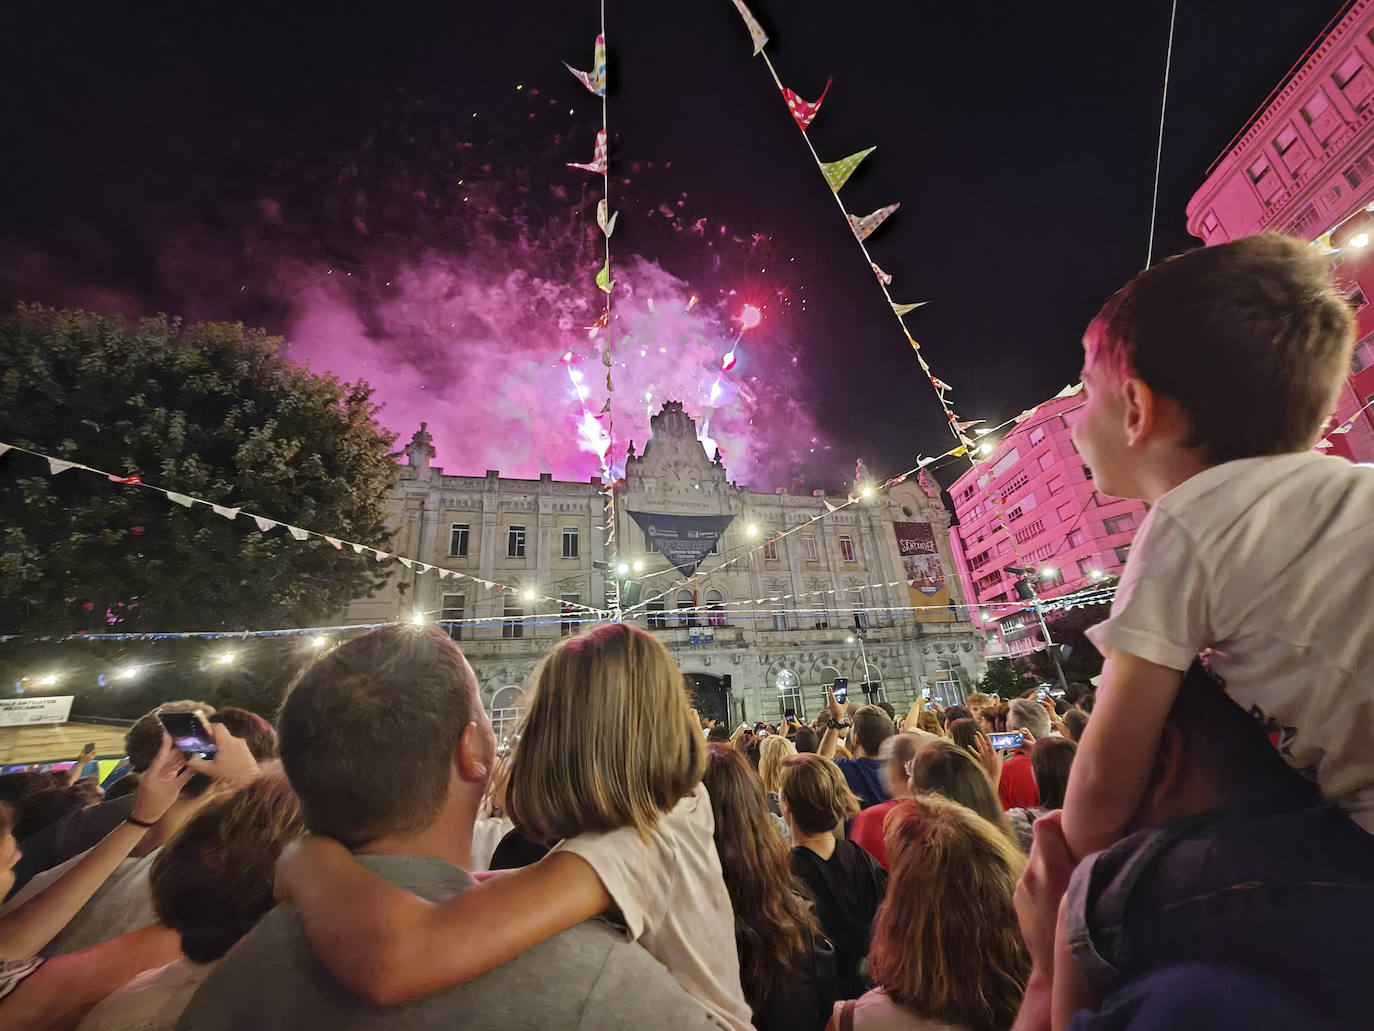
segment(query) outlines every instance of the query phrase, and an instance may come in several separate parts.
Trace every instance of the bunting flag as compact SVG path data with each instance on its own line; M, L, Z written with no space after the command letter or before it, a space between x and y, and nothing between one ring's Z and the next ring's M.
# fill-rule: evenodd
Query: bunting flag
M51 474L56 475L75 467L77 463L67 461L55 458L47 458Z
M933 387L942 392L947 392L953 390L950 386L932 374L929 379Z
M876 263L870 262L871 267L877 278L884 286L890 285L893 279L892 275L887 273L879 267Z
M929 302L918 302L902 304L893 302L892 307L895 314L900 317L924 305Z
M215 504L211 504L211 508L216 514L231 520L235 519L240 512L240 508L236 507L228 507Z
M929 372L929 369L925 362L924 358L920 356L920 344L912 337L908 334L906 338L908 343L915 352L917 352L918 361L920 361L923 370Z
M165 492L168 500L188 508L192 507L193 503L193 499L186 495L170 491Z
M820 97L814 102L809 102L800 97L796 92L786 87L782 87L782 92L788 107L798 126L803 132L807 130L817 114L833 81L833 77L829 77Z
M735 350L732 348L722 359L722 371L729 371L735 367L737 359Z
M597 204L597 222L604 235L609 239L613 233L618 212L608 215L608 207L607 202L603 197Z
M603 291L609 294L613 287L614 283L610 280L609 258L608 258L602 268L597 274L595 278L596 285Z
M953 413L950 413L950 420L957 432L962 433L972 427L982 423L986 420L978 419L980 420L962 421L958 420ZM967 445L972 443L972 441L966 441L961 436L961 442Z
M378 550L374 550L374 557L376 561L382 561L390 557L390 553L385 552Z
M413 568L414 564L414 560L404 557L398 556L398 560L407 568Z
M342 550L342 542L340 539L328 536L324 536L326 541L337 550Z
M138 475L134 475L127 477L122 477L112 474L107 476L107 480L111 482L129 485L138 485L142 483L141 479Z
M261 532L267 532L276 527L278 523L270 519L259 516L252 516L255 522Z
M735 5L742 17L747 27L754 45L753 55L758 56L768 42L768 37L764 32L761 26L742 0L734 0Z
M878 228L900 207L899 202L885 206L866 216L858 218L852 215L847 216L853 231L858 240L862 241L866 239Z
M608 167L607 146L607 136L605 128L598 131L595 143L593 160L589 163L567 163L569 167L589 171L598 174L605 175Z
M851 176L862 161L875 150L877 146L866 149L836 161L821 163L821 168L832 190L837 194Z
M304 541L308 539L309 535L309 531L298 527L287 524L287 528L292 537L298 541Z
M362 554L364 547L362 544L352 543L351 546L356 554Z
M570 72L594 95L604 97L606 93L606 52L604 35L598 35L595 40L593 66L591 72L584 72L563 61Z
M612 360L609 343L608 341L601 347L601 353L603 365L609 369L612 365Z
M1 456L11 449L11 445L0 443L0 456Z
M609 397L608 397L601 411L601 414L608 414L611 410L610 401Z

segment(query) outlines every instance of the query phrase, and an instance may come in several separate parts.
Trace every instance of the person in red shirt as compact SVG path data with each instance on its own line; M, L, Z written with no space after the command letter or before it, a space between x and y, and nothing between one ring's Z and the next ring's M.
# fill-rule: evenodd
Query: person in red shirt
M1020 731L1026 735L1024 746L1008 754L1003 763L998 788L999 799L1005 811L1015 808L1033 808L1039 806L1039 794L1032 770L1030 752L1035 740L1050 737L1051 730L1048 717L1043 708L1030 699L1018 698L1009 703L1007 726L1009 732Z
M926 732L914 731L897 734L882 741L878 757L883 764L882 774L891 795L890 799L864 809L855 817L850 826L849 839L875 858L884 869L888 869L888 864L884 836L884 821L889 812L899 801L913 796L906 767L921 746L936 737Z

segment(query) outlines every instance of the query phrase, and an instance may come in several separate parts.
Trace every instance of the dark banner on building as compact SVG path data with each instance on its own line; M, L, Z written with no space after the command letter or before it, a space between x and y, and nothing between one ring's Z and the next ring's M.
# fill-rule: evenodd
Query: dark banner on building
M913 605L918 608L926 607L947 609L951 601L945 571L942 565L933 525L928 522L895 522L894 527L898 546ZM951 614L947 611L941 615L940 621L951 618ZM918 614L918 621L927 621Z
M733 519L734 515L669 515L629 511L629 513L646 534L653 547L667 558L685 576L691 576L705 556L709 554Z

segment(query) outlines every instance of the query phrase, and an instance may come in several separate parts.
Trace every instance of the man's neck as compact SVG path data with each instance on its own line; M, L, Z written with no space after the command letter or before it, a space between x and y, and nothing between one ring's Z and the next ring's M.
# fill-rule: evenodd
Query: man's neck
M472 835L480 795L473 798L464 798L451 794L436 818L428 827L418 833L395 833L378 838L354 850L359 855L403 854L438 858L464 869L470 866Z

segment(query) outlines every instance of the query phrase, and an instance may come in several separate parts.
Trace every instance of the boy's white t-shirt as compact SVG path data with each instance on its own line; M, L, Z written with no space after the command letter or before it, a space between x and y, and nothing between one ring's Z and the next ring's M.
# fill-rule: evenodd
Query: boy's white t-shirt
M1310 452L1227 462L1194 476L1161 497L1139 528L1108 619L1086 635L1099 650L1117 649L1169 668L1185 671L1199 653L1210 648L1209 669L1223 680L1228 694L1259 719L1277 724L1280 750L1296 768L1315 778L1326 798L1337 801L1368 831L1374 834L1374 468Z
M644 838L630 826L607 832L588 832L563 841L555 848L577 854L593 867L623 917L630 939L638 941L671 972L687 992L709 1009L722 1025L735 1031L752 1031L752 1012L743 995L734 932L734 915L714 841L714 818L705 785L698 784L693 794L683 798Z

